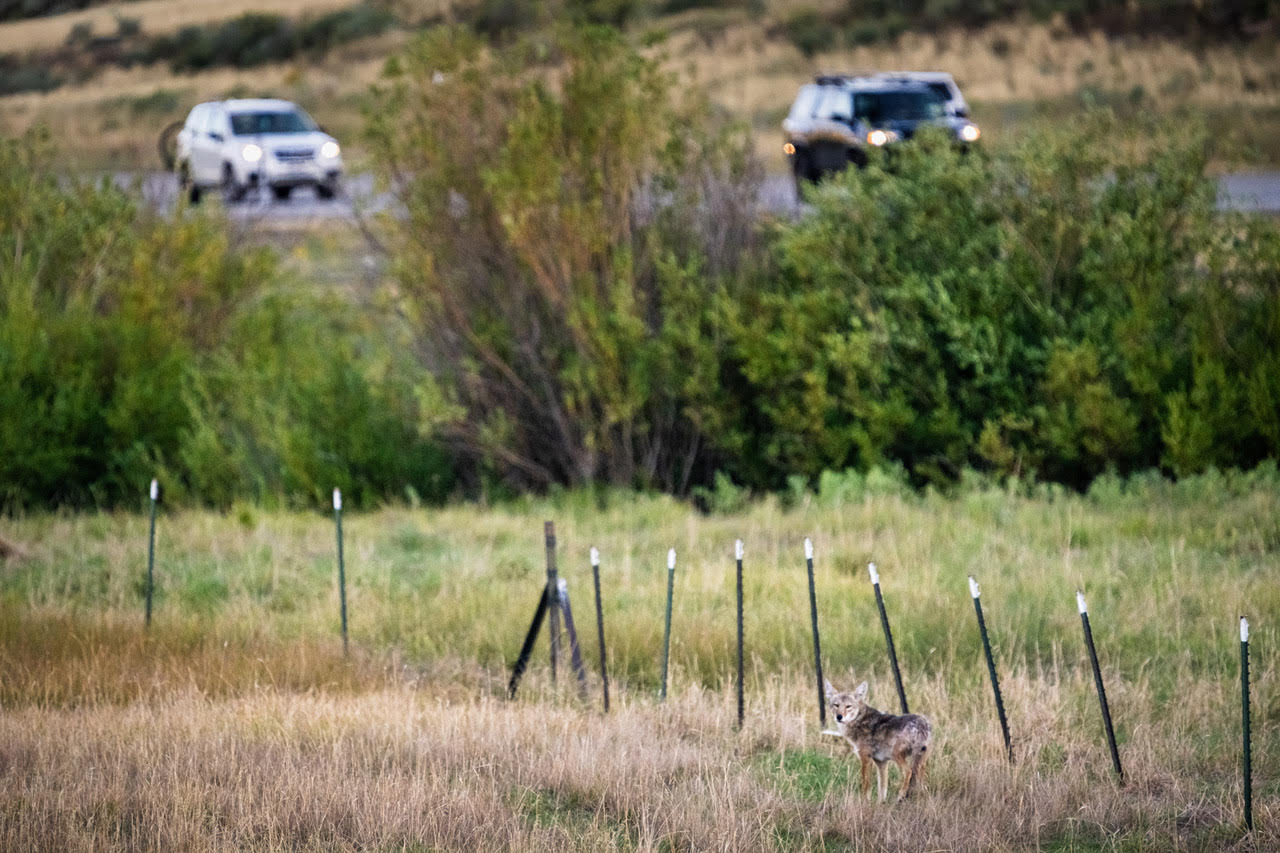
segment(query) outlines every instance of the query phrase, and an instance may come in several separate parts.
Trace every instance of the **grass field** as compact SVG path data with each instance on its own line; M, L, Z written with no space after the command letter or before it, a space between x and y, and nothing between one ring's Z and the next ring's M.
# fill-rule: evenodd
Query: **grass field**
M144 514L48 514L6 519L3 532L30 553L0 572L0 850L851 849L1269 850L1280 844L1280 708L1275 653L1280 598L1280 478L1271 467L1249 475L1101 482L1086 496L971 486L955 497L907 494L886 478L828 477L821 493L760 501L733 515L702 515L666 497L572 494L493 507L391 508L344 519L351 634L351 657L341 654L333 520L325 513L162 511L157 538L157 600L151 631L141 626L148 526ZM825 672L841 687L869 679L873 705L897 710L866 563L876 560L912 709L933 718L936 744L924 796L894 807L858 798L856 765L840 742L820 736L801 541L813 537ZM578 698L566 659L551 685L543 640L515 702L505 699L505 684L544 579L542 521L557 521L560 574L568 579L591 677L589 701ZM1255 833L1242 834L1238 616L1252 619ZM1125 769L1123 785L1113 778L1073 594L1086 592ZM1016 763L1006 763L966 579L979 578L1013 734ZM733 540L745 541L746 724L735 728ZM601 714L587 549L599 546L613 710ZM657 702L668 546L678 549L669 701Z

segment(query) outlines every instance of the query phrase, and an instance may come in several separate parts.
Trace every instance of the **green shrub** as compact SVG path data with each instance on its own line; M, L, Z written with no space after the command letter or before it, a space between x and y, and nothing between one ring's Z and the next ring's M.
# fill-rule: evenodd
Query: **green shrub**
M59 88L64 80L44 64L30 64L15 56L6 54L0 56L0 96L4 96L29 92L46 92Z
M453 489L452 462L420 428L419 402L431 398L426 389L417 387L409 365L396 359L395 344L379 331L388 319L355 309L343 299L290 291L267 294L230 321L227 346L191 384L188 399L193 414L176 461L191 501L223 506L243 496L265 504L284 502L322 506L333 488L340 487L349 506L366 507L388 500L418 499L438 503Z
M807 58L835 47L837 31L828 18L815 9L803 9L794 13L785 20L783 29L788 39Z
M553 49L565 59L554 87L534 73L540 62L519 45L489 53L466 30L429 31L392 65L369 113L369 139L380 163L395 164L406 215L395 220L399 277L417 323L417 349L455 407L450 428L455 448L472 460L477 480L489 473L522 486L594 483L664 487L681 492L710 471L701 436L718 419L720 348L710 293L739 285L743 248L754 242L750 218L756 195L748 138L741 128L719 127L709 120L705 104L677 102L670 78L610 29L588 28L560 33Z
M394 319L334 297L313 296L282 283L273 254L233 244L224 222L188 211L171 218L157 218L107 181L92 184L69 181L50 166L48 144L35 135L0 144L0 508L134 504L152 476L161 476L169 502L229 506L248 497L264 503L321 501L337 485L357 507L412 494L436 502L452 489L452 462L429 436L423 414L438 396L403 357Z
M183 27L176 35L158 37L149 41L139 52L140 59L148 62L167 61L175 71L196 71L219 66L249 67L272 62L288 61L304 53L320 55L344 43L379 34L396 25L399 21L392 13L379 7L361 5L311 18L306 16L295 21L276 14L248 13L218 24Z
M47 147L32 135L20 140L4 140L0 168L0 379L0 501L20 506L114 501L127 494L138 494L157 468L176 454L187 418L182 389L200 354L218 344L226 312L267 269L260 253L232 251L201 219L169 224L155 222L112 185L69 182L49 167Z
M778 273L760 286L733 320L734 353L748 387L740 398L743 421L716 436L726 448L753 448L728 467L742 483L776 487L786 474L869 468L890 460L905 465L915 482L947 483L972 466L1013 478L1031 476L1081 487L1112 467L1122 473L1162 465L1181 475L1218 467L1250 467L1280 452L1276 437L1280 329L1280 232L1273 221L1215 213L1213 183L1204 176L1204 145L1196 135L1136 117L1120 122L1100 111L1071 132L1044 131L999 156L961 155L938 137L895 149L892 160L834 178L809 195L812 213L778 229Z

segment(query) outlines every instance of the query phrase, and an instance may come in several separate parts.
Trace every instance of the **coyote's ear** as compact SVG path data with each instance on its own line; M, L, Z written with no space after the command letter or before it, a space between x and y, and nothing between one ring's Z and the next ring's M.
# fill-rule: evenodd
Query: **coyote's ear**
M824 679L825 697L830 701L837 692L829 681L829 680Z
M854 690L854 698L860 701L865 700L868 690L868 684L865 680Z

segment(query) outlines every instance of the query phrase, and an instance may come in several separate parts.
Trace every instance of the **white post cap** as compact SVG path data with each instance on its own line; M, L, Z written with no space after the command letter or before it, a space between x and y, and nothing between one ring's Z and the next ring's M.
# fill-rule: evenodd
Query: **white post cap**
M158 500L159 488L157 479L152 479L150 483L150 489L149 494L152 501Z
M741 539L735 540L735 559L739 561L743 559L744 553L744 545Z
M590 547L590 562L593 567L598 567L600 564L598 547Z
M674 548L670 548L668 554L667 561L668 569L672 571L675 569L676 563L676 551Z
M972 598L976 600L980 597L980 591L979 584L973 576L969 576L968 581L970 591Z
M563 598L567 593L567 582L565 578L559 577L557 580L557 588L558 592Z
M879 585L880 580L876 565L873 561L868 564L868 569L871 582L874 585Z
M1087 613L1087 606L1083 592L1078 590L1076 596L1079 613L1083 615Z
M335 511L340 511L342 508L342 499L340 490L336 487L333 491L333 507Z
M1249 634L1249 624L1247 618L1241 616L1240 623L1240 635L1242 643L1247 643Z
M804 550L805 558L811 560L814 556L814 551L811 539L807 537L804 540Z

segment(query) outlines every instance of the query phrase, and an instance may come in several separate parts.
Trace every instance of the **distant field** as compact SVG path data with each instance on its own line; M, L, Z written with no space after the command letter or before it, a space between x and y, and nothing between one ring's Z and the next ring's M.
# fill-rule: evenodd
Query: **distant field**
M1209 474L1172 485L1158 479L1101 480L1085 498L1046 488L1034 496L975 486L954 498L912 496L868 480L835 478L786 509L774 498L734 515L703 516L666 497L570 494L498 508L392 509L348 517L344 523L352 654L341 656L333 521L323 512L161 512L157 542L158 597L152 631L141 628L148 523L142 514L43 514L5 520L3 532L32 555L0 570L0 849L209 849L628 849L1265 850L1280 846L1280 630L1280 479L1270 468L1247 476ZM912 709L930 715L938 731L927 791L916 803L882 807L860 801L848 748L819 734L802 540L813 537L825 673L843 687L869 678L875 705L897 706L865 563L876 560ZM590 677L587 702L577 699L566 652L552 688L544 636L516 702L504 699L506 679L544 581L543 520L557 521L559 571L568 581ZM1252 617L1255 835L1242 843L1238 615ZM1086 592L1126 774L1123 786L1113 778L1073 593ZM1013 734L1016 763L1006 762L965 578L979 578ZM745 540L746 725L735 730L733 539ZM587 548L599 546L613 711L602 716ZM657 703L666 548L677 548L669 700Z
M55 46L65 41L73 27L88 24L95 35L108 36L117 32L118 19L125 18L137 21L145 32L153 34L169 33L190 25L222 20L248 12L258 12L293 16L308 13L320 13L353 5L352 0L138 0L130 3L115 3L76 12L9 23L0 25L0 52L22 51Z
M1039 114L1066 121L1088 102L1206 116L1216 130L1218 163L1266 168L1280 163L1280 74L1272 46L1196 48L1162 40L1109 39L1098 33L1078 35L1045 23L1008 22L977 31L956 30L935 34L906 34L894 43L835 50L807 59L779 30L779 20L799 6L785 2L770 4L762 17L739 10L696 10L634 24L635 34L662 37L657 48L673 69L707 92L712 102L754 127L760 154L771 169L782 169L778 127L799 85L820 71L915 68L949 70L957 77L993 145ZM192 75L174 75L164 66L107 71L82 84L68 85L51 93L18 95L0 99L0 132L16 133L38 121L49 124L69 159L88 168L155 168L154 139L165 123L181 118L195 101L233 94L276 94L301 101L325 123L352 132L360 126L359 104L385 58L404 43L404 33L394 33L344 47L325 58L243 70L223 69ZM63 41L79 15L98 16L100 33L115 31L115 11L140 19L145 33L171 30L183 23L225 19L248 8L293 15L350 5L332 0L273 0L251 4L148 0L119 7L0 26L0 51ZM445 1L409 7L418 18L451 5ZM140 115L134 109L136 100L150 104Z

